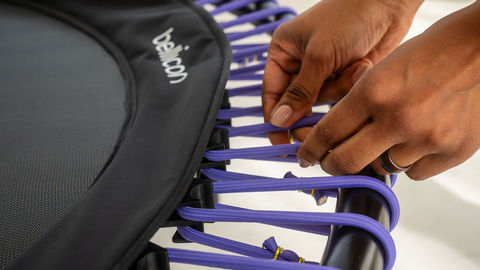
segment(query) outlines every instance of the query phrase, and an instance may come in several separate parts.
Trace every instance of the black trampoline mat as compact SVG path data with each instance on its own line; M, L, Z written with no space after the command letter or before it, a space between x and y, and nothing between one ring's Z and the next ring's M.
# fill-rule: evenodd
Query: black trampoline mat
M4 267L65 214L86 191L99 175L112 154L127 113L125 107L125 87L123 78L115 61L102 46L93 39L74 27L38 12L0 3L0 90L0 268Z

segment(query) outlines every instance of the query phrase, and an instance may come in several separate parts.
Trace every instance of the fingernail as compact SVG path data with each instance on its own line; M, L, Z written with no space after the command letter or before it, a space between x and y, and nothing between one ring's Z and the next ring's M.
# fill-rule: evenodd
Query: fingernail
M270 123L275 126L282 127L284 127L292 116L293 112L291 107L287 105L281 105L273 114L270 120Z
M299 158L298 163L299 161L299 165L303 168L306 168L312 166L313 166L313 164L302 158Z
M352 84L354 84L371 68L366 64L360 64L355 71L352 76Z

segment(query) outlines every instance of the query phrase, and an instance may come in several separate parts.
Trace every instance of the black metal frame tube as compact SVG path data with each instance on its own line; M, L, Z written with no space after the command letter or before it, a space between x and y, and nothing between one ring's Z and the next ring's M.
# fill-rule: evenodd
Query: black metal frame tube
M340 269L347 270L367 269L378 270L384 269L385 256L385 252L383 247L376 237L362 229L348 226L332 226L330 234L323 256L321 265L335 267ZM389 206L385 198L375 191L368 189L360 188L339 189L339 193L336 206L336 212L341 213L356 213L368 216L376 220L389 230L390 223L390 211ZM376 174L369 166L358 174L374 177L390 186L390 181L389 177Z

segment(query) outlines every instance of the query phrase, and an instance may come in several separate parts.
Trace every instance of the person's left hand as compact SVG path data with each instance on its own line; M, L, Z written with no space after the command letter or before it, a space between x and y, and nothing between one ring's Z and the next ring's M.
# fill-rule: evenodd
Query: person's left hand
M405 43L364 75L344 98L332 108L307 137L297 154L300 164L304 167L319 162L325 171L334 175L355 174L369 164L380 174L389 174L381 164L379 156L389 149L393 161L400 167L413 166L407 173L410 178L419 180L427 178L442 172L463 162L473 155L480 147L480 34L480 0L470 6L446 17L435 24L421 35Z
M416 11L424 0L322 0L306 11L287 22L280 25L274 32L269 48L264 72L262 90L262 105L265 121L277 127L287 128L303 117L312 113L312 106L316 103L322 104L336 102L347 93L362 74L385 57L398 46L408 31ZM267 133L272 144L283 144L291 142L287 131ZM302 141L309 132L309 127L290 131L297 141Z

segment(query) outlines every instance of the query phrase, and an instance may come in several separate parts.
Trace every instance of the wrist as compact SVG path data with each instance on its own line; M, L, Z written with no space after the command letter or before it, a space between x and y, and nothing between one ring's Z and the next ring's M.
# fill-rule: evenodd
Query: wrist
M465 9L465 16L467 21L465 26L469 28L472 32L471 34L475 35L475 37L480 38L480 0L478 0L466 8Z
M428 84L447 93L452 92L458 93L462 92L466 93L472 90L478 91L480 88L476 86L479 82L479 78L477 72L480 68L480 52L478 49L480 46L480 2L478 1L473 4L457 11L439 20L418 37L423 44L417 42L413 47L412 53L419 63L427 63L428 70L435 70L435 72L428 73L419 77L429 78ZM416 49L422 47L422 49Z
M461 46L465 49L471 48L471 50L477 52L480 45L480 1L477 1L470 5L462 9L447 16L439 21L439 23L450 25L450 31L451 35L457 36L458 41Z

